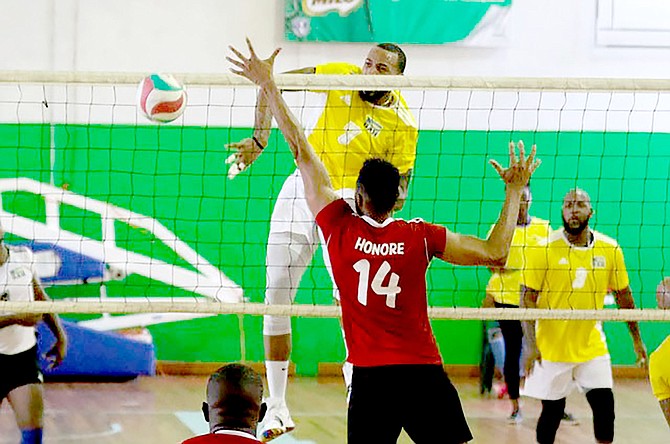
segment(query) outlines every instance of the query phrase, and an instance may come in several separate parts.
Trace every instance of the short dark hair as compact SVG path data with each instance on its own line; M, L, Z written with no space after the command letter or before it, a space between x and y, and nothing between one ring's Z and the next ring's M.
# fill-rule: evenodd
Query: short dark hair
M207 401L209 408L218 410L222 416L226 418L226 425L230 427L245 427L249 419L257 419L262 401L263 387L263 382L259 373L246 365L233 363L225 365L220 368L210 376L207 385Z
M382 49L397 54L398 58L398 68L401 73L404 73L405 68L406 64L406 56L404 52L398 45L391 43L381 43L376 46Z
M391 163L382 159L376 158L366 160L363 166L360 170L357 183L362 186L370 200L373 210L380 215L385 214L391 211L395 205L399 195L400 174L398 169Z

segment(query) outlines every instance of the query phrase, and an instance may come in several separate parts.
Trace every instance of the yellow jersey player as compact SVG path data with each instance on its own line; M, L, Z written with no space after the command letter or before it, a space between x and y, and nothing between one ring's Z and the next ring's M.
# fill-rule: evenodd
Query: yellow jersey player
M574 189L566 194L562 205L563 229L552 232L545 244L529 249L523 280L521 303L523 307L551 309L603 309L606 294L612 291L621 309L633 309L634 305L622 251L615 240L589 228L589 221L593 213L589 195L581 189ZM614 437L614 399L612 391L613 384L610 357L601 324L593 320L540 320L523 322L526 340L525 363L527 374L523 394L542 400L542 411L536 427L537 443L553 443L564 412L566 398L575 384L584 391L593 413L593 423L596 442L611 443ZM646 349L641 339L637 322L629 322L628 325L639 363L646 363Z
M402 95L397 91L364 91L330 90L317 92L316 105L308 107L311 115L304 124L308 140L325 166L336 192L353 206L357 177L365 161L371 158L381 158L395 165L401 173L400 196L396 209L401 208L407 194L407 189L416 157L417 125ZM319 233L313 216L307 205L302 178L297 169L284 183L276 201L271 218L266 260L266 304L292 304L301 279L319 244ZM285 401L291 343L291 325L289 317L265 316L263 329L269 397L266 401L269 409L259 430L261 440L268 441L295 428ZM401 48L393 44L379 44L371 48L362 67L344 63L333 63L297 70L291 73L314 74L375 75L401 75L405 69L406 57ZM255 131L252 137L230 145L237 152L229 157L231 178L251 165L258 157L268 143L272 117L264 93L259 93L256 109ZM351 366L344 364L345 380L349 386ZM330 273L329 261L324 248L324 259Z
M670 427L670 335L663 342L650 356L649 371L649 375L652 388L654 394L658 400L667 422ZM661 309L670 309L670 277L666 277L658 286L656 291L658 307Z
M529 247L535 246L546 240L551 230L549 222L545 220L531 216L529 212L532 201L532 195L529 183L523 190L514 234L507 261L504 267L491 269L492 275L487 285L484 306L503 308L519 308L520 288L522 281L522 275L526 262L526 253ZM509 423L516 424L522 420L519 403L520 370L519 365L521 353L523 333L520 320L500 320L499 324L503 335L505 347L504 377L512 407L512 412L508 419Z

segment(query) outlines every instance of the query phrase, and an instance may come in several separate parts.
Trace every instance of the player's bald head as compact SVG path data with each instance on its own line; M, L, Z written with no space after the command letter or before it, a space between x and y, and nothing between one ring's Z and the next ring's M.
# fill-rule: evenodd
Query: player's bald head
M564 204L570 201L577 201L586 203L591 208L591 199L588 193L584 190L580 188L574 188L569 191L565 195L563 200Z
M210 376L207 385L207 405L209 413L210 428L220 425L231 428L246 428L255 427L260 415L263 391L263 383L260 375L250 367L240 364L229 364L220 368Z

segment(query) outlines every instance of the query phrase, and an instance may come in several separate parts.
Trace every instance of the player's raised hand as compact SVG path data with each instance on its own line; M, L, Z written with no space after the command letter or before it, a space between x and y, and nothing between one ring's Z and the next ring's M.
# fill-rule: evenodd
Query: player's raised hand
M248 58L239 51L233 47L229 46L235 57L225 57L228 61L239 69L230 68L230 72L245 77L261 87L272 80L273 76L273 67L274 61L281 49L277 48L268 59L261 59L257 56L249 39L247 37L246 41L250 54Z
M246 138L238 142L231 143L226 145L226 149L237 150L227 158L225 162L226 164L230 165L228 172L228 178L232 179L247 168L261 155L262 151L256 142L251 138Z
M509 143L509 154L510 160L508 168L504 168L496 161L492 159L489 162L499 174L507 186L522 188L527 184L530 178L541 162L540 160L535 158L537 146L533 145L530 155L526 158L525 153L525 148L522 140L517 143L519 154L517 159L514 141Z

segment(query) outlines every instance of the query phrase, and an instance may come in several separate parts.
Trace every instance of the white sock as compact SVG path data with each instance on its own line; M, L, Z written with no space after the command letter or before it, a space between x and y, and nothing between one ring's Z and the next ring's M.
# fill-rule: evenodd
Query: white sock
M288 379L289 360L285 361L265 361L267 380L268 384L269 396L273 398L278 398L285 402L286 390Z

